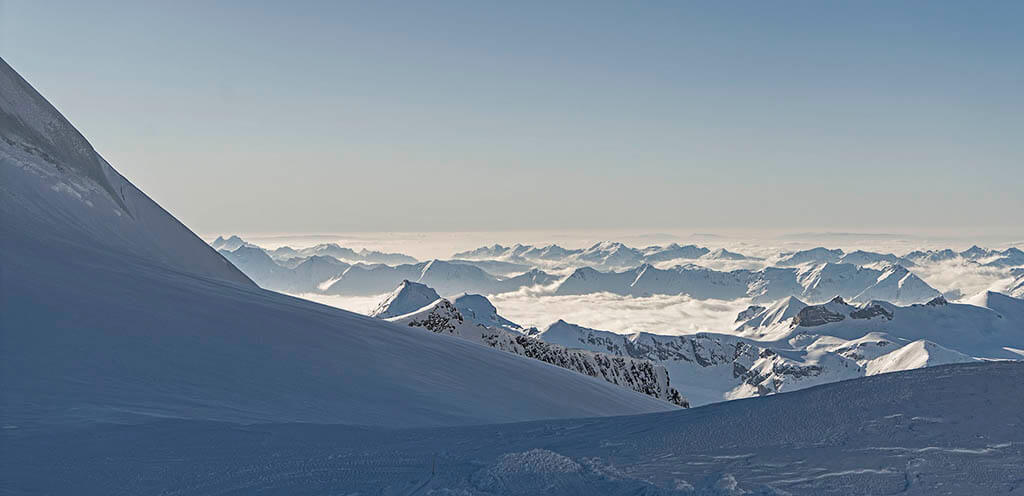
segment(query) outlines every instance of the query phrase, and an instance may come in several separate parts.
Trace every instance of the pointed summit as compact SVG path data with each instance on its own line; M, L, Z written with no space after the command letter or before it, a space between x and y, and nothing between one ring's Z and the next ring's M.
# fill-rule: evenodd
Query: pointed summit
M379 304L377 308L368 315L372 317L383 319L395 317L414 312L440 299L438 293L428 286L407 280L403 280L398 287Z

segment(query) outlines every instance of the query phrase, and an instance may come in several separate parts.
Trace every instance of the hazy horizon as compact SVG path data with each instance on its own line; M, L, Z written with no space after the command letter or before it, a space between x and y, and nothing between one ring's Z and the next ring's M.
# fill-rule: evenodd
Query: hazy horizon
M111 164L195 231L205 233L575 230L730 230L916 232L938 231L1019 239L1024 199L1024 98L1020 3L973 5L942 2L902 5L870 2L842 5L807 3L688 6L669 4L439 4L427 6L309 2L301 8L228 2L215 5L108 3L105 8L71 2L58 5L8 0L0 6L0 43L4 58L72 121Z
M969 233L938 234L817 232L753 231L740 230L705 233L667 229L659 231L600 229L584 230L435 231L377 231L322 233L266 233L233 231L229 230L197 233L209 243L219 236L237 235L246 240L270 249L286 246L301 248L323 243L336 243L349 248L399 252L421 259L448 258L457 252L495 244L510 246L517 243L541 246L555 244L571 249L584 248L603 241L621 242L636 247L676 243L728 249L756 256L769 256L785 250L798 250L818 246L848 250L860 249L903 254L914 250L950 248L962 250L976 244L997 250L1013 246L1024 247L1024 232L1015 236L1009 233L983 236Z

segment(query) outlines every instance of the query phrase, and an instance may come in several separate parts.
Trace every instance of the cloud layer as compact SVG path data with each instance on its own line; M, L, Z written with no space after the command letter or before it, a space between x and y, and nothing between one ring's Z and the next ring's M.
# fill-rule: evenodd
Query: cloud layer
M664 334L688 334L701 331L728 332L735 326L734 321L738 312L750 305L750 299L741 299L732 301L716 300L698 300L682 295L637 298L606 293L566 296L532 295L527 292L516 292L490 296L491 300L501 315L524 326L535 326L542 328L559 319L592 328L622 333L642 331Z

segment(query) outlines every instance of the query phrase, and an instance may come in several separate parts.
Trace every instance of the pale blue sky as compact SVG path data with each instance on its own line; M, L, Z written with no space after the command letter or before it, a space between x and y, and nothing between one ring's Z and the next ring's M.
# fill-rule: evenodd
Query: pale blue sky
M293 232L475 230L588 228L861 230L872 231L959 230L1021 232L1024 192L1024 2L609 2L151 2L48 2L0 0L0 55L64 112L119 171L199 232Z

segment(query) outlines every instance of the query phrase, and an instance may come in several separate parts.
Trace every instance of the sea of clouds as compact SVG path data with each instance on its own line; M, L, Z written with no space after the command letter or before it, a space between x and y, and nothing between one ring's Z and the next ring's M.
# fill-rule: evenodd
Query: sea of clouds
M761 259L738 261L699 260L694 262L716 270L759 269L771 265L780 252L823 246L851 251L856 249L903 254L915 249L951 248L962 251L976 241L965 238L926 238L918 236L810 234L795 236L746 237L739 235L640 233L601 231L559 232L521 232L371 233L356 233L332 235L241 235L246 239L269 248L286 245L298 248L324 242L337 242L343 246L409 254L420 259L449 258L455 252L497 243L512 245L516 243L543 245L556 243L568 248L584 247L601 240L616 240L638 247L675 242L696 244L713 249L720 247ZM488 296L501 315L524 326L543 328L559 319L592 328L623 333L642 331L666 334L686 334L696 332L728 332L735 327L735 316L750 304L749 299L724 300L697 300L684 295L635 298L610 294L554 296L552 287L529 287L516 292ZM959 261L912 267L912 271L952 300L965 300L982 291L1005 291L1011 281L1008 270ZM324 304L364 314L375 308L386 295L351 297L304 293L298 296ZM1022 244L1020 240L980 241L976 244L998 249ZM543 269L563 275L570 273L572 268L552 266ZM680 262L670 261L656 265L666 267Z

